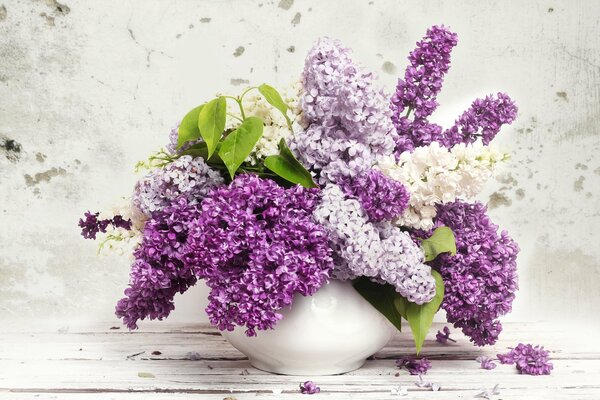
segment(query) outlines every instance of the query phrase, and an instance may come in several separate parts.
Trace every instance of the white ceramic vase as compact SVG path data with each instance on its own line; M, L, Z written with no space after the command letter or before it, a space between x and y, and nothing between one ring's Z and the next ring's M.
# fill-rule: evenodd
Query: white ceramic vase
M392 324L363 298L352 286L350 282L333 281L319 289L312 297L295 296L292 306L282 310L283 319L279 321L273 330L257 331L256 337L246 337L244 327L237 327L234 331L221 333L229 342L248 357L251 364L258 369L274 373L290 375L327 375L344 373L360 368L367 358L383 348L391 338L395 331Z

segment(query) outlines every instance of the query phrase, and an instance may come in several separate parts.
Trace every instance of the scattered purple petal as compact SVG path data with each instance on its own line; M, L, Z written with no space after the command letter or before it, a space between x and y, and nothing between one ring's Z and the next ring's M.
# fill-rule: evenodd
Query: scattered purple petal
M201 357L200 353L193 351L195 352L190 352L186 353L185 358L185 359L194 361L201 360L202 357Z
M316 386L316 384L312 381L307 381L301 384L300 385L300 390L302 394L308 394L310 395L315 394L320 392L320 387Z
M419 381L414 383L416 384L415 385L421 388L428 388L432 390L430 391L439 391L441 390L441 386L439 384L431 382L425 381L424 381L422 376L420 374L419 376Z
M401 369L404 368L412 375L419 375L426 374L429 369L431 368L431 364L429 360L424 357L420 359L417 359L413 357L404 357L396 361L396 365Z
M407 396L408 394L408 388L404 386L398 386L391 389L391 395L396 396Z
M498 383L491 389L486 389L483 391L475 395L474 397L488 400L492 399L493 396L496 396L500 394L499 387Z
M438 343L447 344L448 340L453 342L457 341L451 338L450 337L450 332L449 327L445 326L442 331L438 331L436 335L436 340Z
M476 358L476 361L480 363L482 369L491 370L497 367L496 363L490 358L485 356L480 356Z
M508 352L504 354L497 354L499 361L503 364L515 364L516 368L521 374L534 375L549 375L553 368L553 364L549 362L549 352L542 346L533 346L530 344L524 344L520 343Z

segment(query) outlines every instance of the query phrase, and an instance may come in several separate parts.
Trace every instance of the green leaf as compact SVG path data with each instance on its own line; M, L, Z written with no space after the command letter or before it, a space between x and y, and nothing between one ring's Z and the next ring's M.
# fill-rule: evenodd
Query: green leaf
M425 261L433 261L439 254L448 252L452 255L455 255L457 250L454 234L450 228L445 226L441 226L434 230L433 234L427 239L422 240L421 244L425 254Z
M417 355L420 352L426 336L432 323L434 316L438 311L444 296L444 283L440 274L436 271L432 269L432 275L434 276L436 283L436 293L434 297L430 302L420 305L410 302L404 298L402 298L402 306L405 311L405 316L410 325L415 343Z
M187 142L191 140L195 140L201 137L200 132L198 126L198 122L199 114L202 109L204 105L199 105L201 106L196 107L187 113L184 117L180 124L178 131L178 141L177 148L181 147Z
M395 290L394 287L388 284L380 284L373 282L368 277L360 277L353 282L354 288L375 308L383 315L401 332L401 316L394 305L396 298L400 296Z
M290 130L292 130L292 126L291 121L287 115L288 107L277 90L274 88L266 84L263 84L258 87L259 92L262 94L266 101L281 112L285 118L287 123Z
M236 171L252 151L255 145L261 137L263 132L263 120L257 117L247 117L244 121L238 128L227 136L222 143L218 153L228 170L232 179Z
M316 188L317 186L314 182L310 173L294 156L286 144L284 139L282 138L279 144L280 154L266 157L264 164L267 168L286 180L292 183L301 185L307 188Z
M217 164L224 165L223 161L218 154L218 151L220 148L221 143L217 143L216 153L213 153L209 160L208 155L208 150L206 142L201 142L189 147L189 148L179 154L182 155L189 155L195 158L200 157L211 164Z
M138 377L143 378L155 378L155 375L151 373L147 372L138 372Z
M198 118L198 127L201 135L207 145L208 151L208 158L210 158L215 150L224 130L226 121L226 98L221 96L207 103L200 112Z

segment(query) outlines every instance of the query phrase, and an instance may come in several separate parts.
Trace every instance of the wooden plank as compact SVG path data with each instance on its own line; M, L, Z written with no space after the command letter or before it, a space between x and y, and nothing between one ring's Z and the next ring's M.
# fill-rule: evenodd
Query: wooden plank
M246 362L223 364L219 362L208 365L202 361L134 360L126 361L84 360L41 361L37 360L19 363L0 361L0 390L20 389L55 390L62 389L111 390L176 390L191 391L200 389L208 391L249 390L255 391L259 385L282 388L296 387L299 382L310 379L331 390L339 390L343 387L348 391L358 391L367 386L370 390L388 390L395 385L414 385L418 378L396 368L391 361L371 360L361 369L342 376L288 376L268 374L253 368ZM500 365L493 371L482 370L472 361L437 360L432 362L432 370L424 377L429 381L434 382L445 388L456 390L476 390L482 385L493 386L500 382L504 388L523 388L600 387L600 363L594 360L556 360L552 376L533 376L519 375L513 366ZM139 372L152 374L154 378L142 378L138 376Z
M13 330L0 334L0 399L59 398L71 399L112 398L118 400L140 398L162 398L167 392L170 398L185 398L222 399L232 395L238 399L261 397L283 399L306 398L298 393L298 383L310 379L318 383L322 390L318 398L341 398L379 399L392 398L390 390L400 385L408 387L410 398L471 398L484 389L500 385L502 398L539 398L600 399L600 351L584 342L571 340L568 331L535 324L507 325L501 341L495 346L483 349L474 347L460 334L453 335L459 342L443 346L433 340L435 331L444 325L438 324L429 336L423 355L431 359L433 367L424 379L442 386L440 393L415 386L419 379L395 368L394 358L414 352L409 332L400 333L380 352L361 369L341 376L314 376L294 377L269 374L252 368L244 356L228 344L214 328L204 325L165 326L166 331L162 332L153 325L145 331L127 332L120 329L110 329L110 324L98 324L65 332L47 331L32 332ZM493 371L482 370L474 360L477 355L486 354L492 356L521 341L545 344L551 351L555 369L551 376L534 377L519 375L514 367L500 365ZM186 359L186 353L197 351L202 359L193 361ZM151 378L138 377L139 372L153 374Z
M48 333L8 333L0 334L0 359L26 360L31 359L124 359L133 354L142 353L141 358L166 359L183 359L188 352L197 351L204 359L240 359L245 357L235 349L213 328L203 326L202 329L194 330L157 333L112 331L105 327L105 331L97 333L70 333L66 334ZM600 351L597 345L589 345L580 340L574 340L557 330L527 329L512 325L506 328L503 336L496 346L476 347L460 334L453 335L458 342L441 345L435 342L434 335L437 329L433 329L425 343L423 355L431 359L474 359L479 355L493 356L520 342L542 343L551 353L552 359L600 359ZM409 331L398 334L375 358L390 359L413 353L414 348ZM161 355L151 356L154 351L160 351ZM52 343L53 347L46 344Z
M481 390L455 391L447 391L443 390L438 392L413 390L410 388L407 396L396 396L389 393L337 393L324 391L311 398L296 392L275 392L214 394L198 393L154 393L142 392L118 393L102 392L80 393L58 392L24 393L0 393L0 399L13 400L37 400L41 399L50 400L131 400L143 398L145 400L163 400L167 398L171 400L220 400L231 398L238 400L261 399L293 400L322 399L336 399L343 400L347 399L366 400L397 400L402 399L413 400L427 400L431 399L438 400L473 399ZM586 389L538 390L534 392L527 389L500 389L500 396L496 396L493 400L522 400L527 399L570 400L598 400L599 391L591 392Z

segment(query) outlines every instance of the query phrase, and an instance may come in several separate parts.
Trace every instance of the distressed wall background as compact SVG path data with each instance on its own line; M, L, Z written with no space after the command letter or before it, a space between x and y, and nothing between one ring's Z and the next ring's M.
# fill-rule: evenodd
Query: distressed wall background
M564 319L594 316L600 297L600 279L598 245L600 160L597 156L600 144L600 3L595 1L530 1L464 2L375 0L369 1L268 0L246 1L166 1L0 0L0 320L50 320L64 324L77 319L109 319L128 279L128 259L112 256L96 258L94 243L82 240L75 223L85 210L106 207L120 196L129 193L135 180L133 164L166 142L169 129L185 112L219 90L234 93L248 83L284 84L301 72L304 56L314 39L322 35L336 37L355 49L355 57L380 74L382 83L392 90L406 63L405 58L430 25L444 23L458 32L460 40L441 97L437 121L448 124L477 96L500 90L508 92L520 105L520 119L500 135L497 142L513 153L512 161L482 195L495 221L510 232L521 245L520 268L521 290L510 319ZM176 319L203 319L203 289L179 298Z

